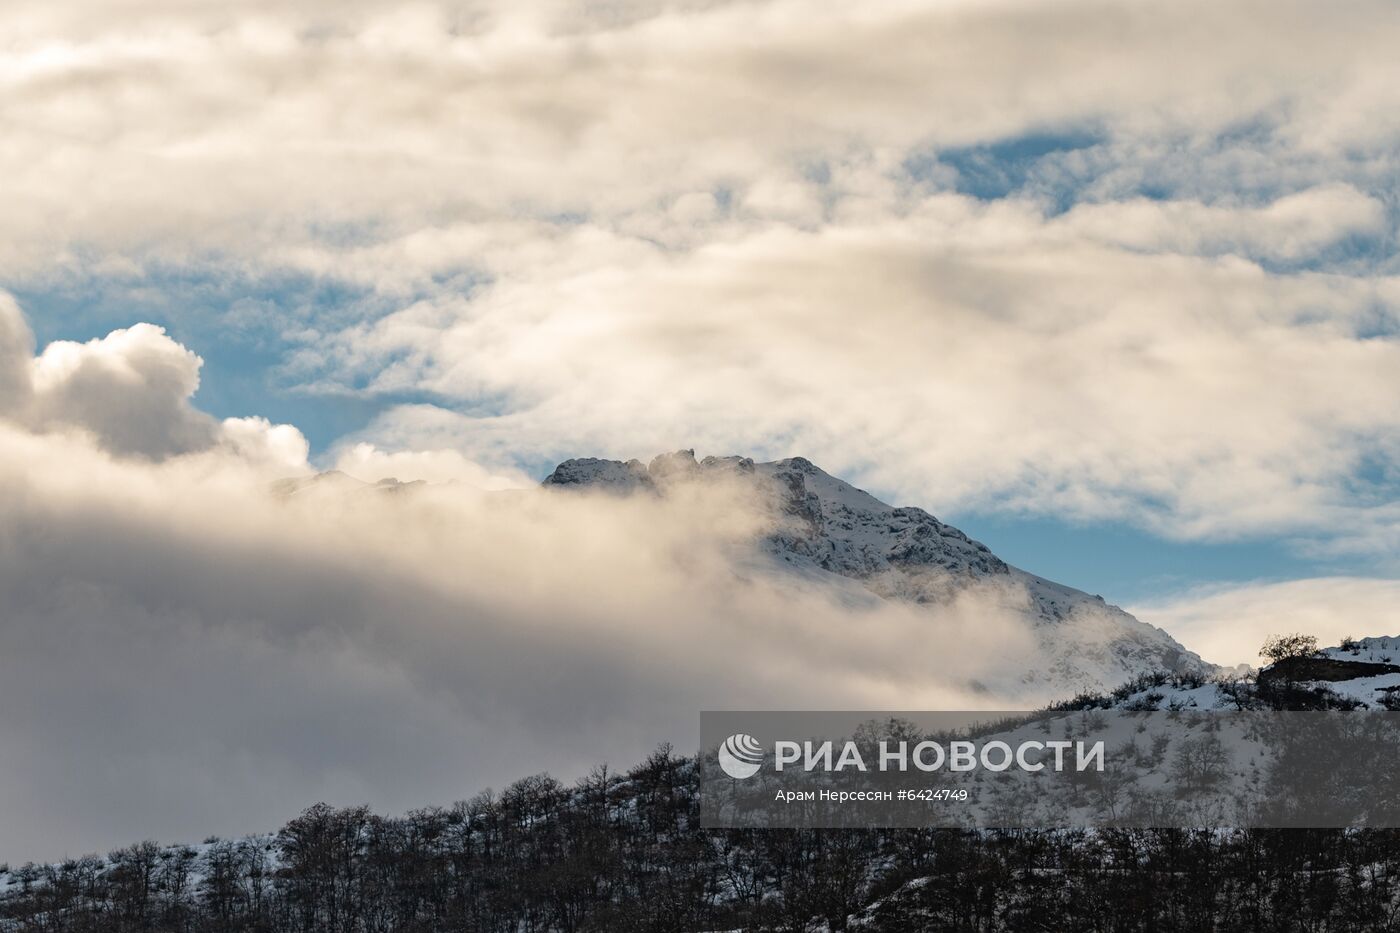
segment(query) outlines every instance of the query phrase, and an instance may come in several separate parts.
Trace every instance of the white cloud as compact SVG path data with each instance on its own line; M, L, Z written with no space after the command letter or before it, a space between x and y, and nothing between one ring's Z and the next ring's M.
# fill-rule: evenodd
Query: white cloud
M479 489L498 490L533 486L534 482L519 470L506 467L491 469L469 459L455 449L383 451L368 443L358 443L349 446L339 452L334 468L360 480L372 483L394 478L401 482L464 483Z
M1083 220L1048 217L1024 201L990 205L941 194L902 219L811 231L767 229L680 255L589 235L555 241L557 261L504 262L494 283L469 299L430 300L323 346L326 369L354 371L387 391L413 385L449 398L504 397L503 415L465 417L422 406L394 409L366 434L391 447L457 446L476 456L588 452L626 455L687 444L766 456L802 454L899 496L941 508L981 505L1092 518L1127 518L1175 536L1222 536L1269 531L1369 534L1385 514L1352 499L1352 479L1364 457L1390 457L1384 440L1400 429L1392 398L1400 388L1400 342L1373 338L1376 309L1396 307L1398 282L1313 272L1274 274L1241 257L1139 251L1065 235ZM1249 224L1292 209L1275 205L1249 215ZM413 362L378 370L377 356Z
M1284 196L1262 207L1214 205L1193 201L1154 201L1142 198L1077 206L1051 226L1064 232L1067 242L1084 239L1140 249L1191 254L1237 253L1267 259L1292 260L1312 255L1351 236L1382 236L1389 227L1383 203L1347 185L1325 185Z
M11 415L27 409L32 391L32 378L29 372L34 350L34 339L17 303L11 295L0 291L0 416Z
M42 424L71 425L92 431L113 452L160 457L206 448L216 440L217 422L188 403L197 388L202 359L167 336L163 328L148 324L138 324L84 344L59 340L48 344L33 364L33 395L31 418Z
M86 342L52 341L35 358L32 335L13 296L0 292L0 388L8 389L0 397L0 416L37 430L76 430L92 436L101 448L115 454L156 460L208 450L220 444L250 460L289 472L306 471L308 446L300 431L291 425L274 425L262 418L231 418L222 423L190 404L199 383L200 357L167 335L163 328L143 322Z
M1224 664L1262 664L1258 651L1268 636L1296 632L1315 635L1323 646L1336 645L1345 637L1400 635L1400 580L1350 577L1328 577L1276 582L1246 583L1205 588L1128 608L1140 618L1162 628L1210 660Z
M293 474L305 471L308 465L309 445L306 439L296 427L288 424L274 424L264 417L225 418L221 425L223 444L243 460L281 469Z
M1116 146L1171 136L1197 140L1261 119L1277 124L1266 158L1331 158L1333 167L1388 150L1396 139L1395 9L1380 0L1351 6L1345 14L1300 2L1142 4L1088 0L1049 7L1020 0L918 4L891 0L817 12L801 0L630 6L631 11L550 3L419 4L411 8L313 2L219 8L138 2L111 4L64 0L17 18L0 79L0 110L8 129L0 170L12 182L0 244L11 268L78 263L81 248L177 259L213 250L270 259L314 230L361 224L406 233L440 218L480 221L579 213L617 223L694 193L736 188L744 208L766 217L812 222L814 201L794 173L803 166L877 159L1063 127L1102 127Z

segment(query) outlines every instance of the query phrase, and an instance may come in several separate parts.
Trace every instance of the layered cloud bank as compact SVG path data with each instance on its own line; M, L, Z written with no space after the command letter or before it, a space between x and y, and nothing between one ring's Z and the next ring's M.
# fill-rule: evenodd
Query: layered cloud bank
M857 480L939 509L997 508L1081 519L1125 520L1180 539L1278 533L1317 549L1381 560L1397 545L1395 464L1400 363L1396 326L1397 10L1383 1L1324 10L1311 3L960 2L921 4L884 0L841 10L790 0L720 3L254 3L228 7L64 0L16 14L0 76L0 175L11 181L0 226L0 269L31 294L77 286L117 302L164 294L170 317L209 339L277 347L284 388L424 403L386 410L358 439L392 449L453 448L499 472L584 452L620 456L693 444L772 457L799 451ZM211 280L275 294L266 302L191 313ZM329 304L276 296L273 282L310 281L339 297ZM177 450L203 441L195 434L125 441Z
M937 505L999 505L1084 518L1126 518L1177 536L1212 536L1323 527L1390 543L1395 517L1356 497L1352 482L1367 457L1390 463L1400 426L1400 342L1370 333L1400 294L1395 284L1317 272L1275 276L1240 258L1149 255L1054 233L1074 218L1047 221L1033 208L983 205L953 196L929 198L903 218L812 232L777 229L677 256L644 250L620 273L585 245L574 252L597 257L582 268L551 266L501 281L437 326L423 306L393 315L355 333L344 349L384 346L424 359L412 383L449 397L504 396L517 401L499 416L458 415L435 405L394 409L367 433L383 442L461 446L487 454L510 447L552 452L563 438L592 439L607 451L672 447L690 436L711 449L737 448L777 456L796 449L849 468L878 489L919 490ZM404 374L393 367L376 375L389 387Z
M932 182L950 182L959 169L938 159L939 152L1042 133L1080 138L1078 149L1055 167L1109 197L1134 188L1145 176L1194 198L1302 187L1338 171L1338 159L1380 157L1395 140L1393 41L1400 18L1387 2L1357 2L1341 12L1302 2L1185 2L1167 7L1098 0L1046 6L1017 0L925 4L883 0L844 9L791 1L577 5L543 0L388 5L366 2L243 3L237 7L64 0L17 11L8 24L9 50L1 75L9 134L3 160L15 185L6 223L31 235L6 244L11 257L45 264L66 239L123 248L188 234L194 247L250 252L289 249L269 227L360 221L372 216L411 225L570 213L652 237L683 237L695 228L732 220L819 223L833 215L886 210L897 186L924 179L892 174L902 160L924 157ZM1342 205L1309 233L1358 222ZM1370 181L1382 167L1361 161L1346 174ZM1214 231L1245 223L1224 209ZM1215 161L1213 178L1201 174L1200 157Z

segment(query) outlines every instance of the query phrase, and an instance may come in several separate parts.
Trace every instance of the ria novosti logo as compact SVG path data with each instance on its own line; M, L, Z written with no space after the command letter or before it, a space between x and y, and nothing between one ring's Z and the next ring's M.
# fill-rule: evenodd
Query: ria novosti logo
M730 778L743 779L751 777L759 771L763 758L763 750L761 744L752 736L745 733L737 733L728 737L718 750L718 760L721 768Z
M961 740L944 743L928 740L917 742L879 740L875 769L880 772L934 771L965 772L981 769L990 772L1002 772L1014 767L1033 774L1051 766L1053 771L1105 771L1105 741L1042 740L1027 740L1014 747L1005 741L994 740L983 743ZM773 769L781 774L794 764L803 772L870 772L871 765L856 741L778 741L774 744ZM746 779L758 773L764 760L764 746L749 733L733 733L718 747L717 758L722 771L733 779ZM1067 752L1075 751L1072 767ZM1053 764L1041 759L1047 756L1053 757Z

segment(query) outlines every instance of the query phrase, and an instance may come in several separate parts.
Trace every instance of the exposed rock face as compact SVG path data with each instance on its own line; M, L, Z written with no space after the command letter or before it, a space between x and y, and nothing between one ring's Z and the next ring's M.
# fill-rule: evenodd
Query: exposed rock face
M753 483L774 517L771 530L758 545L775 560L801 571L824 573L856 581L881 598L936 606L949 603L973 587L1005 593L1005 603L1035 626L1040 649L1033 661L1007 674L1024 686L1071 692L1108 689L1149 670L1213 673L1215 669L1160 630L1097 598L1009 566L984 545L918 507L892 507L799 457L760 463L740 456L696 458L692 449L657 456L649 464L593 459L563 461L544 482L548 486L591 486L627 494L643 490L662 495L675 484L725 478Z
M636 459L626 462L587 458L564 461L544 481L546 485L585 485L623 490L630 490L638 487L651 485L651 480L646 466Z

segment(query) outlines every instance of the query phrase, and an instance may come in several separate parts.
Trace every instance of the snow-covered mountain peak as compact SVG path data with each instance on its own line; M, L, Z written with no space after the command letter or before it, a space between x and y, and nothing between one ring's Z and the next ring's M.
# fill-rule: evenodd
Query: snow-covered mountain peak
M637 459L626 462L587 458L564 461L543 481L546 486L587 486L621 492L640 490L663 491L672 484L721 478L752 478L766 502L782 520L770 537L771 551L782 557L810 561L825 570L847 577L867 579L895 569L936 568L950 573L977 576L1010 573L1010 568L986 547L918 507L894 507L824 471L803 457L759 463L742 456L696 458L693 449L658 455L645 466Z
M1164 633L1098 598L1012 567L965 533L915 506L892 506L799 457L761 463L742 456L696 458L692 449L655 456L648 464L587 458L562 462L543 482L550 487L588 486L627 495L642 490L663 495L676 484L726 478L752 482L775 521L758 545L769 557L821 585L821 574L856 582L878 597L934 607L950 604L974 588L984 596L991 593L999 611L1015 613L1032 625L1040 648L1034 658L1013 662L1011 692L1103 690L1152 669L1210 674L1217 670Z
M862 511L880 514L895 511L894 507L883 502L868 493L829 474L801 456L762 464L757 468L769 475L801 475L806 491L816 496L825 508L834 511L843 509L854 512ZM719 458L706 458L707 462ZM722 458L728 460L740 458Z

